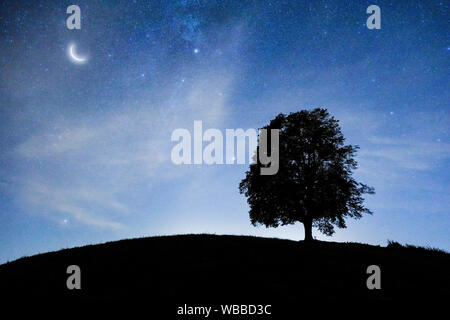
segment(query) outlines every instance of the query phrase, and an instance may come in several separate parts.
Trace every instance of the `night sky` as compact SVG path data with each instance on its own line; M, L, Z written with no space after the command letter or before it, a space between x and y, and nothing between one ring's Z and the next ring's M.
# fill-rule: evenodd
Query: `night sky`
M193 130L193 120L203 120L203 128L260 128L281 112L287 113L315 107L327 108L340 122L347 143L359 145L357 179L375 188L377 194L366 197L366 204L375 214L349 223L347 229L339 229L331 239L314 230L313 235L322 240L360 242L384 245L388 239L449 250L450 164L449 60L450 56L448 1L237 1L171 0L35 1L2 0L0 8L0 263L40 252L125 238L183 233L245 234L295 239L303 239L303 227L299 224L273 229L250 226L246 198L238 193L238 185L249 165L174 165L169 157L172 148L171 133L178 128ZM81 30L68 30L66 26L66 8L74 3L81 8ZM381 30L368 30L366 9L371 3L381 7ZM88 59L82 64L76 63L67 55L72 44L78 56Z

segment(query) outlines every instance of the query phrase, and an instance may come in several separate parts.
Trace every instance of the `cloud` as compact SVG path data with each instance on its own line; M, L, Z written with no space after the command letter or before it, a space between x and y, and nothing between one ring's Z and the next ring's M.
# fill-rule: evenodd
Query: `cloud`
M365 149L360 151L360 157L378 160L383 164L390 163L402 168L416 170L428 170L436 167L437 162L450 158L450 144L438 142L427 142L397 138L390 138L373 136L368 139L374 146L370 149Z
M112 229L118 230L124 227L121 223L113 221L108 216L107 218L97 213L95 214L86 208L97 208L97 212L106 211L117 213L127 213L128 209L125 205L117 201L114 197L109 194L97 189L88 187L84 188L66 188L62 189L58 187L52 186L48 183L44 183L35 181L28 181L23 186L22 200L29 206L30 206L51 218L59 221L69 215L76 221L96 227Z
M48 157L67 152L76 151L84 147L91 139L95 137L98 131L94 129L85 127L76 127L74 128L69 128L51 133L45 133L41 135L31 137L16 148L16 151L25 157L32 158Z
M220 128L224 126L230 112L229 99L240 71L238 63L241 49L245 35L245 25L237 24L218 30L213 37L217 47L202 50L189 61L183 59L183 67L179 68L176 62L168 65L162 49L152 55L152 59L141 59L102 78L105 86L98 86L94 96L89 95L79 101L77 94L72 102L66 98L74 93L67 89L67 82L57 81L50 77L44 79L42 85L53 99L47 99L43 103L40 95L42 90L33 90L28 86L10 85L9 92L21 92L21 100L24 105L20 114L25 114L33 119L33 125L26 128L18 122L15 132L20 142L14 145L8 154L14 161L17 171L7 174L16 181L11 189L18 205L25 212L36 213L58 222L71 219L70 225L78 224L113 230L118 230L128 227L123 219L126 215L129 224L136 223L132 216L144 211L160 210L152 207L152 197L172 199L173 192L160 191L160 186L169 180L182 178L187 175L195 180L193 167L173 165L170 159L170 152L174 144L170 139L172 131L178 128L192 130L194 120L202 120L207 128ZM143 70L151 70L145 80L140 76ZM183 193L180 198L189 196Z
M173 144L170 138L173 130L182 127L192 130L194 120L204 120L209 127L221 127L227 114L227 93L233 83L233 73L225 71L219 75L204 70L191 79L189 84L175 93L176 85L169 86L161 95L170 97L156 106L147 99L144 91L139 99L131 99L121 107L110 112L92 113L87 117L76 119L63 118L52 122L15 147L14 152L19 162L24 164L20 177L18 200L26 211L40 212L54 220L61 221L68 215L76 222L90 226L118 230L127 227L118 221L124 214L132 214L135 210L131 197L146 197L152 188L166 180L180 177L191 172L185 168L174 168L169 156Z

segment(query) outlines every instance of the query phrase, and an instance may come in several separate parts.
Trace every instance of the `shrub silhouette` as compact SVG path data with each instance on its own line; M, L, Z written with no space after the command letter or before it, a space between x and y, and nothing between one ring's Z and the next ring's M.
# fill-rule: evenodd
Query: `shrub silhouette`
M357 162L353 158L359 146L345 145L345 141L337 120L330 115L326 109L317 108L311 111L305 110L287 115L280 114L263 129L279 129L279 171L274 175L260 175L260 169L263 165L258 161L251 165L249 170L239 186L240 193L244 193L250 206L250 220L253 225L263 224L267 227L275 227L299 222L303 223L305 231L305 240L312 240L312 226L317 227L323 234L330 235L334 234L334 226L345 229L346 225L344 218L349 217L358 219L365 213L371 214L371 211L363 206L363 193L374 194L374 189L356 181L352 177L353 170L357 168ZM269 141L267 150L271 150ZM258 145L256 153L260 150Z

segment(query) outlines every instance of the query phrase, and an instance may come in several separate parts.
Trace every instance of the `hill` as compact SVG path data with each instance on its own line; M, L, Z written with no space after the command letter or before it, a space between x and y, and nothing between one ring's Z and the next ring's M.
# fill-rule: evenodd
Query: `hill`
M144 302L163 312L175 314L180 306L235 304L272 304L272 313L295 312L296 306L310 302L325 301L360 303L392 302L431 299L442 299L449 296L449 287L450 254L440 251L398 246L383 247L355 243L315 242L309 243L287 240L240 236L196 235L154 237L126 240L69 249L23 258L0 266L0 279L1 289L10 299L76 302L103 302L112 303L128 301L135 303ZM68 265L78 265L81 270L81 290L68 290L66 286L68 276L66 272ZM381 270L381 290L369 290L365 284L369 275L365 272L369 265L378 265Z

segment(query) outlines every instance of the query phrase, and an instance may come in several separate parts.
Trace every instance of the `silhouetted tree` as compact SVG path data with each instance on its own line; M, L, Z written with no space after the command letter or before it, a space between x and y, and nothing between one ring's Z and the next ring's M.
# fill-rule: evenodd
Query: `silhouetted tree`
M346 228L345 217L360 218L363 213L373 213L363 206L363 193L374 194L374 189L356 181L352 177L352 171L357 168L357 163L353 158L359 146L344 145L344 139L337 121L324 109L317 108L311 111L305 110L287 115L280 114L263 129L279 129L279 169L276 175L260 175L260 169L262 164L258 161L250 165L249 170L239 186L240 193L244 193L250 206L250 217L252 225L263 224L267 227L275 227L299 222L303 223L305 231L305 240L312 240L312 226L317 227L323 234L330 235L334 234L334 226L341 228ZM270 139L269 146L266 150L270 150ZM256 153L260 150L258 145Z

